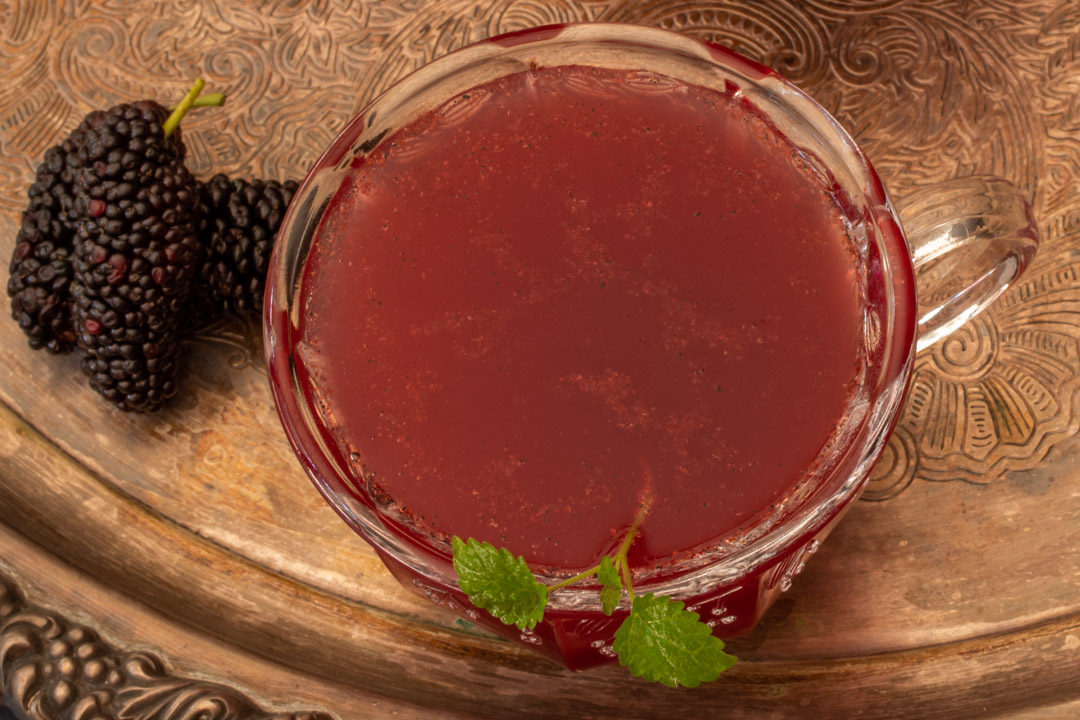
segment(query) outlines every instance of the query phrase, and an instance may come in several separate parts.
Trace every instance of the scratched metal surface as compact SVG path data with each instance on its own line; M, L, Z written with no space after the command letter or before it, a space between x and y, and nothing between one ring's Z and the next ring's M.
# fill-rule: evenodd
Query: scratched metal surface
M131 417L108 409L84 384L75 357L46 357L29 349L12 321L0 324L0 678L6 703L31 717L186 717L205 706L224 717L509 716L801 716L809 707L836 717L1080 714L1080 454L1076 405L1080 358L1080 6L1072 0L994 1L827 0L748 2L530 0L143 2L0 2L0 256L9 257L27 186L40 157L91 109L145 96L171 103L197 75L229 97L225 108L199 111L184 121L190 168L203 179L215 172L274 178L298 177L353 113L396 78L454 48L496 33L550 22L597 20L657 25L718 41L777 69L822 101L864 148L900 206L913 189L956 175L990 172L1015 181L1032 199L1043 237L1041 252L1021 283L987 314L918 358L904 415L864 496L756 632L731 644L741 665L713 686L682 693L635 683L616 667L573 675L458 622L453 615L402 590L311 489L285 443L261 372L255 327L214 327L188 343L181 398L155 417Z

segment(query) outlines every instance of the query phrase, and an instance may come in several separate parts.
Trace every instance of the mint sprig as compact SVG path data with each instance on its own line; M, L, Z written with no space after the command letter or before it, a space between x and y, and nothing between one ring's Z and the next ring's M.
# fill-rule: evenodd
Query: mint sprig
M604 556L597 566L550 586L540 583L522 557L472 538L463 541L455 535L452 540L453 563L458 576L458 584L473 604L486 610L503 623L515 625L520 629L532 628L540 621L551 593L595 576L600 585L601 607L606 616L613 613L625 593L631 601L630 611L616 632L612 646L621 664L637 677L671 686L695 687L714 680L736 662L736 657L723 652L724 644L700 618L698 614L685 609L683 602L651 594L635 595L627 557L640 521L640 515L614 556Z

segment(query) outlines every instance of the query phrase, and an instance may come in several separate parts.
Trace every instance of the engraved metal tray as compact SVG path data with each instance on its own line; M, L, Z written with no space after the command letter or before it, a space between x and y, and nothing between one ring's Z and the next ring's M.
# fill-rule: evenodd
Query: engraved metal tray
M478 630L399 586L313 490L287 446L262 371L257 327L234 322L210 328L187 343L181 397L154 416L125 415L108 407L86 386L75 358L31 352L13 321L0 324L0 693L20 718L698 717L1080 717L1080 412L1080 6L1073 0L712 2L583 0L235 1L0 1L0 254L9 258L27 186L45 149L62 138L88 110L146 96L173 103L198 75L229 97L225 108L195 111L183 123L191 168L202 179L218 171L249 177L298 178L353 113L388 84L428 60L485 36L553 21L598 20L660 25L724 43L788 75L842 121L870 156L899 205L914 188L957 175L989 172L1015 181L1032 199L1043 237L1040 253L1020 284L987 314L918 358L905 414L865 495L755 632L730 644L741 663L717 682L691 691L650 686L613 667L575 674Z

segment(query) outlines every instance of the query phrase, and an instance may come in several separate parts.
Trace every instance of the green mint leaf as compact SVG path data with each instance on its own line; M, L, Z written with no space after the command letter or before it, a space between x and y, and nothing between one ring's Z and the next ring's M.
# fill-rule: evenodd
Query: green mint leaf
M737 661L735 657L723 652L724 642L712 635L710 627L701 621L698 614L685 609L684 603L668 598L647 594L634 597L630 614L615 633L613 647L622 665L627 667L634 676L672 686L696 687L703 682L711 682Z
M452 539L453 564L458 576L458 585L473 604L486 610L503 623L516 625L520 629L532 628L542 620L548 593L546 586L538 582L522 556L514 556L509 550L496 548L489 543L470 538L465 542L455 535Z
M604 556L601 560L597 574L597 578L602 587L600 594L602 609L605 615L611 615L621 599L623 587L621 576L615 564L609 556Z

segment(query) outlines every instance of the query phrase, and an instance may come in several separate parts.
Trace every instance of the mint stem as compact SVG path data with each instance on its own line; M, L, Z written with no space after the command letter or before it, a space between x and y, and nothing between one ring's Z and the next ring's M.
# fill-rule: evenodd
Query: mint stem
M163 125L164 135L167 139L177 127L186 113L193 105L205 85L205 81L201 78L198 78L183 99L174 109Z
M634 597L632 578L629 566L628 555L631 546L639 528L647 512L647 506L642 504L639 508L631 527L626 537L620 547L616 555L615 561L618 569L621 573L626 591L630 600L633 601Z
M621 574L630 599L634 597L627 558L630 547L636 535L639 526L644 517L644 512L639 510L634 522L620 546L613 560L616 568ZM600 564L552 585L548 586L548 593L573 585L598 573L600 569Z
M635 594L633 589L632 576L627 562L625 562L625 556L620 559L619 568L628 597L632 602L635 597Z
M569 586L586 579L599 572L600 566L599 564L574 576L549 586L548 587L549 593L565 587Z

